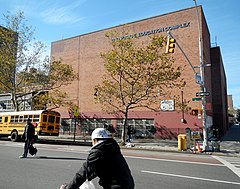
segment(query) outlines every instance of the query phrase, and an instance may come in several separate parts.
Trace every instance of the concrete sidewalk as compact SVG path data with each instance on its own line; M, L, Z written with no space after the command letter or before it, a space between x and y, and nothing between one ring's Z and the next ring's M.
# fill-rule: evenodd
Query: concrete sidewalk
M240 157L240 125L232 125L229 129L227 133L225 135L221 140L221 151L224 153L234 153L236 154Z
M178 149L178 142L176 141L158 141L160 142L150 143L134 143L134 147L132 148L143 149L154 150L167 151L171 151L180 152ZM223 141L221 142L220 143L220 151L213 151L205 152L208 154L222 155L226 155L240 157L240 142L236 141ZM185 150L187 151L182 151L184 154L184 152L195 153L201 153L199 152L194 152L191 150ZM210 150L211 148L211 142L210 144Z

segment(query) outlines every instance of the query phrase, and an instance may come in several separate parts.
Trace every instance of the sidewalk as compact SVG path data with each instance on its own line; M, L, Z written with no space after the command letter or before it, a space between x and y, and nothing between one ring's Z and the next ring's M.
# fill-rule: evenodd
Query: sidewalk
M134 145L135 145L134 148L141 149L154 150L167 151L171 151L180 152L178 149L178 142L176 141L168 141L162 140L154 143L150 143L146 142L147 143L141 143L135 142ZM220 142L220 151L218 152L206 152L207 154L224 155L240 157L240 142L236 141L224 141ZM185 151L181 151L184 153L185 152L193 153L193 151L189 150ZM211 148L211 143L210 145L210 150ZM194 152L196 153L200 153L198 152Z
M220 152L207 152L208 154L223 155L233 156L240 157L240 125L234 125L230 127L228 131L225 135L220 142ZM168 140L158 140L154 139L156 140L134 141L134 145L136 145L132 148L143 149L153 150L170 151L174 151L179 152L178 147L178 141ZM210 147L211 149L211 144L209 141ZM190 149L189 151L186 152L190 152ZM195 152L198 153L200 152Z
M238 125L233 125L229 130L223 138L221 142L220 143L220 152L206 152L209 154L222 155L226 155L240 157L240 126ZM127 145L121 148L136 149L153 150L162 151L166 151L179 152L178 147L178 141L172 140L149 139L137 139L132 142L132 143ZM74 136L72 135L59 135L58 137L54 136L40 136L39 138L39 142L45 143L49 143L75 145L91 146L91 143L90 136L84 136L86 137L79 136L75 136L75 142L74 140ZM189 151L183 151L184 154L184 152L189 153L194 153ZM119 139L116 140L120 143ZM198 153L200 152L195 152Z
M224 153L233 153L240 157L240 125L232 125L231 127L222 139L221 142L221 151Z

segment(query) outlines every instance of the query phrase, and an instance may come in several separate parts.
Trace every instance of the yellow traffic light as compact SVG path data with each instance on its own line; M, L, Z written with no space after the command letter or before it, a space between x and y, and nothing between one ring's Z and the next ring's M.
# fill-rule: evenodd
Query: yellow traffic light
M165 53L174 53L175 44L176 40L173 38L168 37L167 40L167 44Z

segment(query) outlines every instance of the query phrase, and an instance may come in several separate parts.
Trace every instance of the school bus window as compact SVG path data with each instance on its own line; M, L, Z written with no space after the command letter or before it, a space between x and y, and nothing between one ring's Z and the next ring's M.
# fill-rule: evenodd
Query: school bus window
M53 123L54 123L54 120L55 116L49 116L49 118L48 122Z
M60 117L56 117L56 123L60 123Z
M8 117L5 117L4 120L4 122L8 122Z
M47 115L43 115L43 122L47 122Z
M24 115L24 122L26 122L28 118L28 115Z
M0 123L2 123L2 116L0 116Z
M16 117L12 116L11 117L10 122L14 122L14 118Z
M34 115L33 121L36 122L40 121L39 120L39 115Z
M17 114L15 117L15 122L19 122L18 121L19 116Z
M23 116L20 116L19 118L19 122L23 122Z

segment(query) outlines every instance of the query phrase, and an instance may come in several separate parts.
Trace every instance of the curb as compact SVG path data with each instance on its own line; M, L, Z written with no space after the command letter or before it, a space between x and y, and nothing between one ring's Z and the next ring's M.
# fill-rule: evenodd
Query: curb
M154 151L157 152L157 151L162 152L184 153L188 154L205 155L214 155L223 156L240 157L240 153L237 151L231 150L223 150L219 152L203 152L201 153L197 152L195 153L191 151L179 151L175 143L177 143L174 141L169 143L172 145L168 146L168 142L164 141L163 142L164 146L154 145L154 143L149 143L139 142L133 143L132 142L133 146L120 146L121 149L136 150ZM37 143L49 144L62 145L70 145L83 146L87 146L91 147L92 145L91 141L88 139L80 139L82 140L77 139L74 141L73 142L73 138L57 138L46 137L42 138L37 139ZM149 145L146 144L151 144L151 146Z

